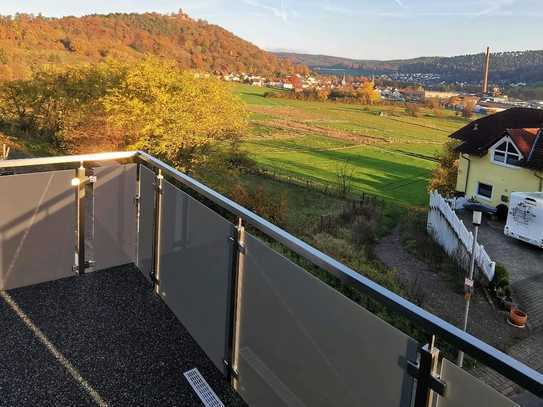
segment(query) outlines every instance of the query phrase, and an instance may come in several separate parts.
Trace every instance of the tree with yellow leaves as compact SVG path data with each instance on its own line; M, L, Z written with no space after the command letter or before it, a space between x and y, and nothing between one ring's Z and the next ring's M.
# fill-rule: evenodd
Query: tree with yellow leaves
M432 172L432 176L428 185L428 191L438 190L443 195L448 197L453 196L456 190L456 184L458 172L458 162L459 154L455 149L459 143L455 140L451 140L444 145L443 150L438 156L439 164Z
M363 104L372 105L380 101L380 94L375 88L373 81L364 81L356 91L356 96L359 101Z
M0 85L0 120L21 132L39 136L58 150L65 152L91 152L137 148L145 150L166 160L188 173L197 165L205 161L212 146L221 142L235 142L245 131L247 124L247 115L241 100L232 94L226 84L208 75L200 75L192 71L181 71L175 62L166 62L152 57L133 64L111 60L98 64L77 66L66 69L47 69L36 72L32 79L7 82Z
M174 64L152 59L147 59L130 68L123 82L102 100L110 124L124 132L133 147L145 150L167 160L188 173L194 166L204 161L211 146L215 143L223 141L235 142L245 130L247 125L247 115L242 101L231 94L226 85L212 77L201 76L189 71L180 71Z

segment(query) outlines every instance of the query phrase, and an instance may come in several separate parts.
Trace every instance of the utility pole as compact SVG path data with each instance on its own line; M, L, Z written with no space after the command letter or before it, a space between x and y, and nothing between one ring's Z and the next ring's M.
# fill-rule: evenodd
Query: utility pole
M489 77L490 57L490 47L487 47L486 52L484 66L483 79L483 83L482 90L483 96L487 94L488 92L488 81Z
M474 227L473 243L472 244L469 277L465 279L465 283L464 287L465 291L465 298L466 302L464 318L463 325L463 331L467 331L468 318L470 305L471 295L472 297L474 286L474 280L475 258L475 249L477 244L478 232L482 219L482 212L478 211L474 211L473 216L472 223ZM464 352L459 350L458 355L457 364L460 368L463 366Z

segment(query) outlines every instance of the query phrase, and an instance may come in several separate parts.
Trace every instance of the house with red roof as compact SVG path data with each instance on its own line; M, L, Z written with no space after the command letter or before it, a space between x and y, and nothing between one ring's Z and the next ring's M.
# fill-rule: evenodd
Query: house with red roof
M461 142L456 149L460 154L456 189L459 194L497 208L499 215L507 216L511 192L543 192L543 110L524 108L512 108L507 110L476 120L449 136Z

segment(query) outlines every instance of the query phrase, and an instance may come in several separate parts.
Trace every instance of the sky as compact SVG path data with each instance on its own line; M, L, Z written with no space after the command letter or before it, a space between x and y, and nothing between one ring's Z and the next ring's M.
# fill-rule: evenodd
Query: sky
M296 52L331 55L362 59L394 59L424 56L447 56L482 52L488 45L495 51L543 49L543 25L543 0L180 0L93 0L84 2L75 0L0 0L0 14L31 13L54 17L115 12L139 12L152 11L164 13L175 12L181 8L193 18L200 18L221 26L241 37L267 50Z

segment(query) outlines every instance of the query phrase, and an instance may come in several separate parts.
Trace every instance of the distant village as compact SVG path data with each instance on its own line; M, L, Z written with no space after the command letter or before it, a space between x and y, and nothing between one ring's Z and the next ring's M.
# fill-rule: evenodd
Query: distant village
M395 102L423 103L429 99L438 99L445 107L455 110L462 111L467 102L474 104L474 113L489 114L499 112L512 107L525 107L543 109L543 101L539 100L527 101L512 98L502 94L500 89L495 87L485 92L473 93L434 90L417 84L401 87L379 85L375 84L375 90L379 93L381 100ZM271 79L263 76L244 73L230 73L221 77L224 81L249 84L258 87L264 87L295 92L301 92L307 89L344 90L356 91L364 82L371 81L376 82L374 78L369 78L353 76L316 75L312 74L305 76L299 74L284 77ZM393 80L379 76L379 82Z
M377 78L369 78L361 76L352 76L332 74L324 75L319 73L306 75L297 74L273 79L258 75L243 73L231 73L221 76L224 81L243 83L259 87L266 87L294 92L302 92L306 90L325 90L331 92L336 90L340 91L353 92L369 81L373 83L375 90L383 101L413 103L423 103L431 99L439 101L442 106L453 110L462 111L468 103L472 105L474 113L485 114L497 113L512 107L522 107L543 109L543 100L522 100L509 97L503 93L499 87L490 87L489 82L490 58L490 50L488 47L485 64L482 70L482 86L479 92L444 91L436 90L434 86L424 84L438 79L435 74L421 73L379 75ZM522 86L526 84L519 83L514 86Z

